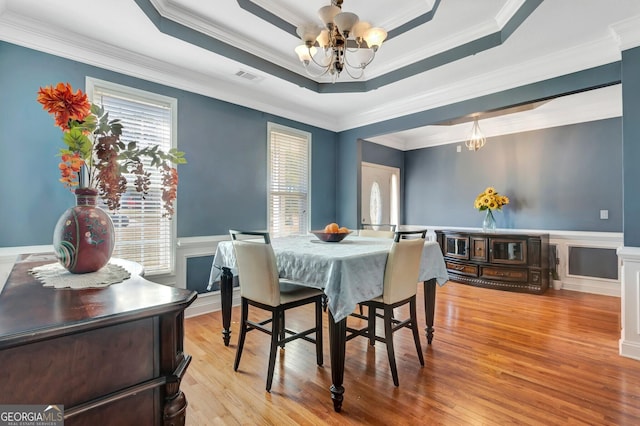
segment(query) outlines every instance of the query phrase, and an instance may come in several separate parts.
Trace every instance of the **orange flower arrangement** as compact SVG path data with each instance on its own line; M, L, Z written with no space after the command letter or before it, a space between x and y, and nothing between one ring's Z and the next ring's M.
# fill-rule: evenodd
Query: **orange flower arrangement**
M60 149L61 160L59 167L61 174L60 181L67 187L71 189L79 186L95 188L110 210L115 211L120 207L121 196L127 189L126 172L135 175L134 187L137 191L146 195L150 184L150 174L145 169L143 158L150 160L151 166L158 168L162 176L161 184L163 205L166 211L165 215L171 217L174 212L173 203L177 195L178 176L177 169L170 164L185 164L184 152L172 149L167 152L159 150L157 146L138 148L135 142L123 143L120 139L123 127L119 120L109 120L108 113L101 107L89 102L86 94L79 90L74 93L70 83L59 83L55 86L41 87L38 92L37 101L42 104L44 109L55 117L55 125L62 129L65 148Z

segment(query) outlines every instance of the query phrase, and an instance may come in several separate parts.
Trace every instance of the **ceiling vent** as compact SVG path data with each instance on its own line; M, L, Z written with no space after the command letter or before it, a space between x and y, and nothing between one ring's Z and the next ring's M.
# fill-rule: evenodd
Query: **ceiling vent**
M244 71L240 70L234 74L239 77L240 77L249 81L256 82L263 80L263 77L261 77L251 73Z

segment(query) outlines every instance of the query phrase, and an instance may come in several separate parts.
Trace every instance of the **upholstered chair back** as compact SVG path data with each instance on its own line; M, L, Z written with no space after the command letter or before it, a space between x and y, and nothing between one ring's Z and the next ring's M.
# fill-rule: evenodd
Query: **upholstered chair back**
M384 277L383 292L383 302L386 304L391 304L408 298L416 294L421 258L425 242L424 238L417 238L413 239L401 239L393 243L387 259Z

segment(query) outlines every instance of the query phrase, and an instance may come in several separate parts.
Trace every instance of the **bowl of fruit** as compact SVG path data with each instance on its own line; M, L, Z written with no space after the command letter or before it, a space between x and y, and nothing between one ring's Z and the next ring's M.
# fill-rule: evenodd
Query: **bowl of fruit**
M325 226L324 230L315 231L311 231L318 239L324 242L339 242L348 236L351 232L348 228L344 227L340 227L337 223L331 223Z

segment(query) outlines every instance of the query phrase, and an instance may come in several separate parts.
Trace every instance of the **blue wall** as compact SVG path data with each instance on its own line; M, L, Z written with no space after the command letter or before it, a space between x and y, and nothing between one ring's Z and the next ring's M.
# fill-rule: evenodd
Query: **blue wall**
M640 179L640 56L640 47L622 52L623 64L622 70L623 92L623 131L624 179L623 183L624 191L624 246L640 247L640 193L639 189Z
M179 237L225 234L230 227L266 228L266 123L270 121L312 132L312 228L320 228L332 220L354 229L358 225L360 190L360 161L366 161L402 167L404 178L404 223L478 227L480 215L469 206L477 193L490 183L514 200L497 219L500 227L621 231L622 176L620 170L624 148L625 217L637 217L640 204L631 187L640 178L633 165L640 156L640 112L639 49L623 52L623 63L614 63L514 89L342 132L338 134L257 111L9 44L0 41L0 84L3 89L0 115L0 198L11 202L12 209L0 209L0 247L49 244L56 219L75 199L58 181L57 154L62 134L35 100L38 87L63 81L83 89L86 75L178 98L178 147L186 152L189 164L180 167L177 224ZM494 138L480 152L455 154L451 145L405 153L365 142L363 138L425 125L477 111L495 108L620 82L622 73L627 77L623 86L626 120L615 119ZM634 244L640 246L640 226L628 220L625 224L625 244L628 234L638 236ZM609 209L609 221L598 220L599 209ZM457 173L466 178L462 181L448 179ZM473 178L478 186L467 183ZM482 164L493 164L491 170Z
M178 102L178 147L186 153L188 164L179 167L179 183L176 220L178 237L183 237L225 234L233 227L264 229L267 221L266 173L267 154L266 129L268 120L312 133L312 228L319 228L335 219L336 163L336 149L337 137L335 133L207 97L157 84L6 43L0 41L0 86L2 90L0 106L0 199L12 208L0 208L0 247L51 244L53 229L58 216L75 202L74 196L59 183L57 151L62 145L60 130L54 126L53 118L35 101L39 87L67 81L75 88L85 88L85 77L89 76L176 98Z
M361 139L438 123L481 111L488 111L569 94L621 83L621 62L612 63L491 94L439 107L349 130L339 134L338 147L338 191L337 216L340 222L352 226L357 223L359 215L359 164L361 157ZM476 227L477 222L469 222L462 226ZM413 217L405 216L406 223L413 223ZM410 181L409 175L405 181L408 185ZM405 215L411 208L404 208ZM438 208L434 205L428 208ZM407 194L405 200L409 199Z
M488 185L495 186L498 192L510 198L510 203L495 215L498 227L528 229L622 232L622 118L604 120L488 138L486 145L476 153L468 150L456 153L456 145L445 145L406 152L405 165L405 223L444 226L480 227L485 213L473 209L473 201ZM609 211L609 220L598 219L601 208Z

